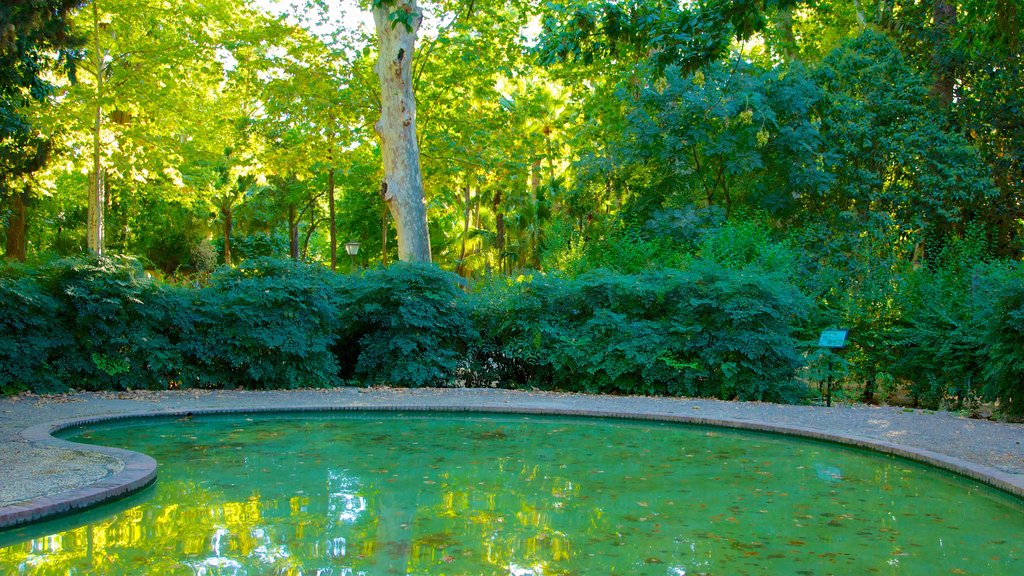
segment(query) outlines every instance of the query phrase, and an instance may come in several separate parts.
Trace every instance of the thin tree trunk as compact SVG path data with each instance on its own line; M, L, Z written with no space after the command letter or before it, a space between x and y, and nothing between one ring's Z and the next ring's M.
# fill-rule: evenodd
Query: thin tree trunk
M128 209L125 205L121 194L115 194L111 188L107 186L105 195L107 204L104 211L105 219L105 223L110 223L121 224L115 228L115 234L113 247L116 250L124 251L129 242L130 232L129 218L127 213Z
M302 261L308 261L308 247L312 235L315 231L317 226L315 215L315 211L311 211L311 216L309 226L303 240L302 247Z
M330 250L331 258L331 269L336 271L337 257L337 229L336 224L335 193L334 169L333 166L328 173L328 190L329 222Z
M471 206L471 187L467 184L463 188L464 204L464 223L459 261L456 271L457 274L462 275L465 269L465 260L467 248L468 234L470 226Z
M224 219L223 228L224 264L230 266L232 263L231 242L233 223L233 214L232 207L227 203L221 207L221 212Z
M892 25L892 20L893 0L879 0L876 13L876 24L877 24L884 29L891 29Z
M500 190L495 192L493 203L493 209L495 214L496 224L496 245L498 260L498 267L499 273L505 273L505 247L506 235L504 215L501 209L501 205L502 195Z
M481 203L479 196L479 189L478 192L478 201L473 205L472 209L473 213L472 217L473 223L473 227L479 231L481 228ZM476 252L482 251L483 245L483 239L478 239Z
M399 259L405 261L431 262L431 252L418 145L416 134L416 107L412 84L411 68L417 31L423 19L415 0L382 0L373 10L379 45L379 56L374 68L381 85L381 117L375 124L375 130L380 137L384 171L381 194L394 219L397 231Z
M93 135L93 170L89 181L87 237L87 247L96 254L103 254L104 233L105 184L101 159L102 102L105 67L104 59L100 39L100 29L98 0L94 0L93 4L95 65L96 80L95 103L95 119Z
M944 107L950 106L953 101L955 81L955 63L952 58L951 47L952 39L957 23L957 11L956 0L934 0L933 9L933 22L934 42L932 56L932 61L934 80L931 91L936 100Z
M538 156L534 161L531 168L531 203L533 218L533 223L530 234L530 255L529 260L535 269L540 269L540 258L539 237L541 226L541 212L539 202L539 194L541 182L541 161Z
M1012 64L1020 57L1021 29L1024 20L1019 13L1024 7L1019 5L1019 0L996 0L995 11L995 28L999 35L999 42L1004 43L1007 60Z
M557 212L560 206L558 195L554 194L556 182L556 169L551 134L553 129L549 126L545 126L542 132L545 137L546 150L548 162L549 174L549 189L552 193L550 200L553 212Z
M104 209L105 205L104 194L105 184L102 169L98 178L95 172L89 175L89 193L88 216L87 245L88 249L97 254L102 254L104 246Z
M27 243L26 239L27 219L27 204L30 187L26 185L22 191L14 194L10 200L11 215L8 221L6 233L6 242L5 255L7 259L16 260L24 262L27 256Z
M299 260L298 229L298 217L296 205L292 204L289 207L289 218L288 222L289 226L289 234L290 256L293 260Z

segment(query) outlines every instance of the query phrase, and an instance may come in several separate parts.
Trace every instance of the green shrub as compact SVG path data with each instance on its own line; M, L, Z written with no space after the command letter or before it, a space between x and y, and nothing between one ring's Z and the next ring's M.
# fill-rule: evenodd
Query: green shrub
M67 380L59 366L59 360L74 350L75 342L70 331L63 321L61 302L46 292L39 284L32 270L21 266L0 264L0 335L0 394L11 394L28 390L41 393L61 392L67 389Z
M795 371L801 364L793 334L795 326L806 319L810 304L797 290L773 274L755 271L734 271L711 264L698 263L689 270L680 296L678 313L688 321L681 328L691 334L684 347L685 357L698 364L703 372L691 371L698 395L712 395L728 399L794 402L802 398L807 391L794 380Z
M170 298L170 289L158 285L146 275L138 261L127 257L100 257L90 256L53 261L39 269L37 278L42 288L61 305L52 320L56 326L66 329L75 342L54 364L68 387L84 389L166 388L181 370L181 358L176 348L172 333L166 329L174 307L165 305L164 295Z
M344 373L365 382L414 387L451 385L464 365L469 343L479 338L472 322L468 299L460 287L460 277L429 265L398 263L388 268L367 271L363 277L347 276L342 291L345 295L336 332L338 343L335 349Z
M792 377L798 363L791 332L804 315L806 304L789 285L763 272L738 272L698 260L688 270L622 275L599 270L574 279L540 275L492 283L470 297L462 290L459 278L429 265L401 264L359 275L336 276L322 267L269 259L253 260L238 268L215 271L206 288L165 286L150 280L134 260L113 258L61 260L38 269L5 268L0 276L0 326L13 336L0 344L0 385L6 394L20 390L59 391L69 387L95 389L190 387L221 388L288 388L339 385L343 380L404 386L486 385L532 386L592 392L715 396L729 398L793 401L801 394Z
M254 259L237 268L223 268L212 274L208 287L192 291L191 306L184 306L173 323L181 335L179 346L190 365L182 385L209 388L287 388L332 386L339 384L337 362L331 351L335 338L333 330L339 305L335 279L326 268L286 260Z
M602 269L621 274L634 274L662 268L676 268L682 265L687 255L686 249L675 237L662 233L662 228L670 226L654 227L642 232L622 227L624 222L608 224L609 229L602 233L583 234L569 226L556 226L545 235L544 266L558 270L568 277L576 277L591 270Z
M554 302L568 281L547 275L537 274L512 278L498 277L480 286L473 299L474 324L480 329L481 337L471 348L472 366L471 383L477 385L490 385L506 387L535 386L551 388L553 379L550 365L546 360L550 340L559 340L560 325L549 322Z
M769 236L770 227L759 219L743 219L728 222L717 228L709 230L702 239L699 248L700 259L717 263L729 268L736 269L755 267L789 276L793 274L799 254L784 244L773 241Z
M688 271L661 271L627 277L597 270L574 280L543 277L526 278L482 291L478 312L487 345L477 349L477 367L491 380L519 379L522 384L567 390L616 393L715 396L728 399L790 401L800 400L804 391L792 378L800 363L792 336L793 325L806 316L807 302L794 290L772 275L732 271L711 263L696 262Z
M979 398L984 360L984 310L991 307L991 291L984 289L979 280L984 276L983 254L980 243L955 240L937 256L934 265L905 272L900 279L897 306L901 313L891 327L884 331L884 342L880 343L881 352L891 360L888 371L906 383L907 390L917 404L930 408L941 408L949 399L956 398L956 405Z
M1018 418L1024 417L1024 267L1018 261L1010 265L990 271L982 280L987 288L986 292L993 296L992 307L987 310L983 309L985 330L981 333L985 341L984 356L985 361L983 395L986 399L998 401L1000 410L1011 417Z

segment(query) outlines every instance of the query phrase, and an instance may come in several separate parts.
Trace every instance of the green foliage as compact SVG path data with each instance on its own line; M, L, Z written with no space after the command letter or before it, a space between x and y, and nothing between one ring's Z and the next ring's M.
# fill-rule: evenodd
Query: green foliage
M218 270L205 288L167 287L148 279L134 260L104 259L58 261L38 269L4 268L0 290L8 297L0 308L0 325L12 335L1 347L0 389L7 393L28 389L39 392L76 388L103 389L190 387L219 388L286 388L339 385L342 377L358 382L408 386L485 385L528 385L595 392L704 395L751 400L797 401L802 389L792 380L798 362L791 333L806 313L806 303L792 288L769 274L730 271L715 264L697 262L688 270L622 275L597 270L575 280L539 275L508 283L494 282L470 298L462 291L458 277L429 266L400 264L358 276L337 276L320 267L279 260L254 260L239 268Z
M337 327L338 345L336 350L344 372L363 382L415 387L452 385L460 369L465 367L466 352L470 343L478 339L478 334L471 320L470 305L457 276L430 265L398 263L387 269L369 270L362 278L346 277L345 300L341 305L341 319Z
M192 303L175 320L175 328L181 335L179 345L190 369L183 375L182 385L190 387L219 388L279 388L326 387L338 384L338 364L331 350L336 338L333 328L340 303L335 277L324 268L286 260L254 259L235 269L222 269L212 274L208 287L192 292Z
M984 358L984 380L982 392L985 399L998 400L1000 409L1006 414L1018 418L1024 417L1024 268L1018 263L1006 269L998 271L988 277L989 287L997 296L986 323L987 329L983 334L987 340Z
M7 194L15 178L38 171L47 162L52 146L50 139L38 133L20 109L33 101L41 102L52 93L53 87L47 77L47 72L62 66L73 80L75 63L80 56L77 49L82 39L72 36L68 13L83 4L83 0L34 0L30 2L5 2L0 8L0 175L0 199Z
M546 240L549 247L544 259L548 268L558 270L572 278L591 270L602 269L621 274L635 274L658 268L674 268L682 265L686 254L671 237L646 235L634 229L617 229L602 237L587 237L562 227L553 227Z
M825 95L821 107L823 143L826 151L822 165L835 181L824 194L805 196L808 212L823 210L834 220L859 227L878 224L869 220L872 212L886 213L899 225L926 226L945 233L962 230L962 226L995 192L989 173L977 152L962 136L946 129L941 119L928 104L928 85L909 66L896 46L883 35L868 31L844 44L828 55L813 75Z
M288 254L288 237L282 233L273 235L261 233L257 233L233 238L231 244L232 258L238 261L250 259L271 258L282 258ZM223 255L224 244L222 236L213 240L213 245L219 255Z
M62 302L66 323L77 344L75 352L62 359L63 368L71 379L67 384L75 388L96 389L165 388L181 369L181 357L175 346L173 333L165 329L174 314L173 290L156 284L135 259L114 257L57 260L42 269L41 283Z
M643 1L613 2L576 0L568 2L547 3L541 38L536 50L541 62L548 65L561 62L591 65L616 60L632 61L648 59L656 67L679 65L692 69L718 57L727 49L734 35L745 38L761 28L764 22L761 4L757 2L712 0L694 4Z
M996 271L985 261L990 259L984 235L976 228L963 238L955 238L934 259L934 264L903 273L898 295L898 308L903 312L884 335L889 344L884 350L891 374L909 383L908 389L915 401L932 408L942 406L948 398L955 398L957 403L976 400L980 396L985 348L988 344L986 324L996 295L988 281L998 281L991 274Z
M908 309L908 316L895 333L904 340L893 339L907 352L894 360L894 373L908 381L911 393L925 405L940 406L954 399L958 407L964 402L995 401L1003 414L1016 418L1024 416L1024 281L1021 264L962 258L972 252L971 242L954 245L942 255L946 258L940 269L922 273L921 285L911 286L910 295L914 299Z
M764 271L772 271L788 278L795 275L799 261L799 255L784 243L774 242L770 236L770 229L764 221L752 218L746 220L737 218L717 228L708 231L699 245L699 254L702 259L720 264L726 268L735 269L754 268Z
M794 197L824 189L828 178L819 170L816 160L820 143L819 130L810 113L822 95L800 66L761 69L737 55L732 61L713 62L695 72L685 73L674 67L667 69L664 84L653 84L636 98L624 140L619 144L622 156L630 162L630 168L650 175L645 182L636 182L637 195L628 210L645 214L663 207L698 203L705 206L719 205L729 212L740 206L762 208L783 216L791 214Z
M65 374L60 368L60 360L72 351L75 343L61 316L61 302L43 289L34 270L21 266L0 264L0 332L3 336L0 340L0 394L9 394L27 390L47 393L66 390Z
M796 401L802 397L801 386L794 382L794 370L800 365L792 335L793 327L806 315L807 303L790 287L773 276L731 271L714 264L697 262L687 271L661 271L635 275L618 275L598 270L571 281L547 276L524 277L506 285L489 287L482 292L478 311L486 345L478 350L480 369L493 371L486 378L498 381L516 379L524 384L567 390L596 392L714 396L726 399Z
M0 380L0 388L29 389L38 392L60 392L70 388L87 389L164 388L181 368L181 359L171 333L165 330L172 316L171 289L160 286L147 277L137 261L126 258L94 258L58 260L27 272L12 268L0 281L0 288L6 295L0 316L11 331L11 338L6 340L3 354L8 371Z

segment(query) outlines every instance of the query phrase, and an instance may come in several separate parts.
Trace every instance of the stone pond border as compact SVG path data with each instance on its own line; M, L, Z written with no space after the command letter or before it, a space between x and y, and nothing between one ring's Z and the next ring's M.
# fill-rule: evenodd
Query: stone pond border
M819 429L790 425L779 425L761 421L637 412L526 406L472 405L450 405L369 403L364 405L314 407L302 405L290 406L196 409L152 410L77 418L35 425L23 430L22 437L37 446L98 452L120 460L125 464L123 469L90 485L0 508L0 529L7 529L64 515L127 496L148 486L156 480L157 461L145 454L106 446L80 444L56 438L52 434L73 427L111 421L148 418L197 416L202 415L321 412L421 412L576 416L600 418L681 423L787 435L866 449L930 465L971 479L1024 499L1024 475L1007 473L994 468L929 450L847 434L825 432Z

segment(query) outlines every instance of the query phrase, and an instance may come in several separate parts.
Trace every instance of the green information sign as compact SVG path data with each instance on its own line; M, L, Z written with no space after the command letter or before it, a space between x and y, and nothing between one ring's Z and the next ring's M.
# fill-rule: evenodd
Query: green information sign
M839 330L833 329L831 330L824 330L821 335L818 343L819 347L828 348L841 348L845 347L846 338L849 330Z

